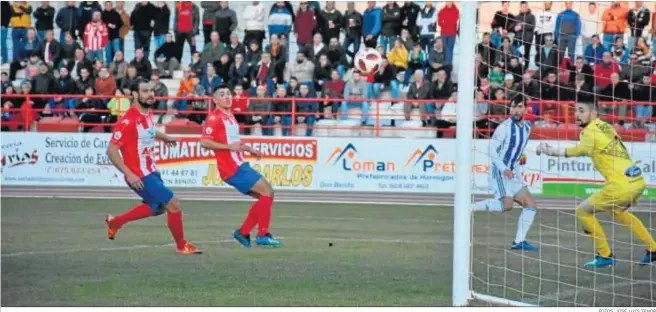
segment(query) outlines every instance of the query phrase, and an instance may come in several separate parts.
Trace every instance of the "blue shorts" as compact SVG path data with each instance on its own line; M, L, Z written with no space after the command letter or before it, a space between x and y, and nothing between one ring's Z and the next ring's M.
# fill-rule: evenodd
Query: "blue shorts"
M262 179L262 175L251 167L248 162L242 164L234 175L226 180L225 182L232 186L236 189L243 194L247 195L255 184L261 179Z
M137 190L130 186L130 188L142 198L144 203L149 205L155 214L162 213L161 209L169 203L173 199L174 195L170 189L164 185L164 183L159 172L154 172L142 178L143 187L141 190Z

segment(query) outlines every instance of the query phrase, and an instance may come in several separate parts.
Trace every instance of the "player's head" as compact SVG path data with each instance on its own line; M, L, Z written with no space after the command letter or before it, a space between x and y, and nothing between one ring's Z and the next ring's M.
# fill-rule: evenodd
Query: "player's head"
M217 106L218 107L224 109L229 109L232 105L232 101L231 92L227 85L223 84L220 84L220 85L216 87L214 94L214 102Z
M580 102L576 104L575 109L576 124L581 127L585 127L592 121L598 118L596 107L594 103L590 102L582 103L584 102Z
M150 109L156 102L154 94L154 88L153 84L149 81L145 79L138 79L133 85L131 90L135 101L138 105L145 109Z
M520 94L518 94L511 100L510 104L510 108L511 118L518 122L522 121L526 113L527 107L527 99L524 95Z

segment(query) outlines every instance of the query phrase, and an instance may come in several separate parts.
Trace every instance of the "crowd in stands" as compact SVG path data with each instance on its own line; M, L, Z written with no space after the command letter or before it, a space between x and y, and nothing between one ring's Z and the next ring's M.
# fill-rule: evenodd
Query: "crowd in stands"
M290 135L289 126L293 123L306 123L308 136L312 134L312 126L319 118L346 119L349 108L356 106L362 110L361 125L372 125L372 99L380 99L383 90L391 93L391 105L402 105L399 121L410 120L413 110L419 109L423 127L449 128L455 124L457 77L453 66L459 27L459 9L452 1L436 4L426 0L422 7L410 1L399 3L389 0L380 8L371 0L364 11L358 12L351 1L344 12L337 11L334 1L301 1L297 10L288 1L278 1L269 8L254 0L241 12L234 12L228 1L176 2L173 8L162 2L141 1L128 13L123 2L69 1L57 11L45 0L37 8L24 1L2 1L2 62L10 64L8 72L2 72L2 94L57 94L51 98L31 98L29 105L36 109L50 108L44 114L73 116L85 123L113 123L130 104L125 96L139 76L153 81L157 97L177 96L176 100L160 101L157 108L201 124L211 102L196 98L210 96L218 85L228 84L234 92L234 109L240 122L246 125L261 124L265 135L273 134L268 126L278 124L284 127L283 135ZM558 104L544 101L595 101L600 103L603 113L619 117L615 122L626 127L643 127L654 119L656 110L645 102L656 102L656 5L652 12L640 0L627 5L617 2L603 8L592 2L580 5L565 1L565 10L555 13L549 0L540 11L532 12L526 2L521 2L519 12L509 12L510 3L502 0L490 26L492 31L482 34L475 61L477 127L493 129L507 111L507 100L520 92L536 102L529 110L537 126L551 126L560 122ZM354 55L362 47L376 48L385 57L380 71L366 77L352 69ZM8 109L20 108L26 102L18 98L4 98L2 120L11 118ZM171 79L178 70L184 72L176 94L170 94L162 79ZM436 100L430 104L406 102L395 103L404 96L410 100ZM66 97L76 95L105 95L106 99ZM125 49L135 49L135 59L125 60ZM72 109L92 109L98 112L72 113ZM131 30L134 46L124 45ZM8 56L7 41L10 34L13 50ZM297 53L290 55L290 44L297 44ZM630 101L644 104L630 106L619 104ZM293 109L299 113L294 121L289 114ZM195 36L201 33L205 42L196 42ZM628 115L635 116L637 120L624 123ZM342 103L323 99L346 99ZM188 44L191 55L183 55ZM55 27L60 30L59 38L55 38ZM245 25L238 25L238 14ZM24 70L24 77L17 77L17 73Z

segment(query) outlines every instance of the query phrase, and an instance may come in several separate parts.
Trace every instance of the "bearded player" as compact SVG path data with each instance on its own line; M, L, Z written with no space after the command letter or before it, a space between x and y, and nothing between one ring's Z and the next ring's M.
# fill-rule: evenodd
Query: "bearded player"
M641 168L632 161L619 135L611 125L599 119L597 109L593 103L577 103L575 112L577 125L583 128L578 145L566 148L557 148L545 143L540 144L537 150L538 155L543 153L550 156L561 157L575 157L586 156L591 157L593 165L606 180L605 186L578 206L575 212L582 225L584 230L592 239L597 252L595 259L585 264L584 267L607 267L615 264L615 259L608 243L603 229L595 216L596 212L610 210L613 214L614 220L623 224L646 245L647 252L639 263L644 266L656 260L656 242L641 221L632 213L627 210L636 203L647 186Z
M134 100L131 106L116 124L107 152L110 159L117 169L123 173L128 186L142 198L143 202L125 213L116 217L108 214L106 218L108 239L113 240L121 227L129 222L144 218L163 214L166 210L168 227L176 243L178 253L187 255L201 253L195 246L185 240L179 200L175 197L172 191L164 185L153 158L153 154L157 138L169 144L175 144L177 139L157 131L152 120L151 108L156 103L152 84L144 80L138 80L132 88Z
M526 237L537 212L537 205L527 187L523 182L521 160L529 138L531 129L529 123L523 120L527 107L527 99L522 95L517 95L511 102L510 106L511 116L497 127L490 142L488 150L492 163L488 178L489 190L494 194L494 198L489 199L478 202L473 205L473 211L482 211L505 212L510 211L513 207L513 203L516 202L522 205L523 209L518 221L515 239L510 249L517 250L537 251L538 248L528 243Z
M242 153L246 152L260 159L261 155L259 151L241 142L239 131L239 125L231 111L232 102L230 90L224 85L219 85L214 94L214 102L217 107L209 116L202 130L201 145L205 148L214 150L219 174L223 180L243 194L251 196L256 199L241 227L233 232L233 237L245 247L252 248L250 234L254 227L258 224L258 232L255 244L263 246L281 247L282 243L273 237L269 232L274 195L272 187L267 181L245 161Z

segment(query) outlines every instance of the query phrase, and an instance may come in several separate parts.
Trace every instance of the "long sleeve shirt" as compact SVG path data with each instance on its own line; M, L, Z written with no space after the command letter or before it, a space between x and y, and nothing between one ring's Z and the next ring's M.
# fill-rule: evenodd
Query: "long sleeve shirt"
M519 123L510 118L500 124L495 131L489 144L488 153L492 161L493 169L502 172L508 169L514 171L522 167L518 165L521 156L524 152L527 145L531 130L529 123L525 121Z

